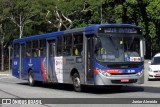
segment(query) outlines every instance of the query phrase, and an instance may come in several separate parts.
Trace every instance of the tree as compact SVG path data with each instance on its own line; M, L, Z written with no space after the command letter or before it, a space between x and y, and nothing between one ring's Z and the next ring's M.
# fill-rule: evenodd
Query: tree
M0 29L1 44L6 43L6 34L8 39L11 33L20 36L15 36L20 38L26 35L32 35L50 32L63 30L78 27L83 27L90 24L95 24L103 22L104 23L126 23L135 24L140 26L144 28L144 36L146 40L147 52L147 56L149 59L151 51L154 49L154 52L158 52L160 49L158 45L160 44L159 40L160 36L158 36L160 33L160 12L159 14L160 6L160 0L33 0L0 0ZM7 27L7 34L5 30L5 25L10 25L11 25ZM8 31L9 31L8 27L10 27L10 33ZM20 32L17 34L17 29ZM8 19L12 22L11 24ZM102 15L102 20L100 19ZM151 49L152 46L152 50Z
M25 25L29 24L33 22L32 18L36 16L38 13L38 12L35 8L37 4L37 2L36 1L24 0L11 0L10 3L11 1L11 6L9 14L10 14L9 17L13 23L17 26L18 26L19 30L19 37L20 39L23 35L23 33Z
M100 22L100 8L101 2L97 1L89 0L44 0L39 0L40 4L41 4L40 7L42 10L41 16L44 17L44 18L49 25L51 25L59 31L61 30L68 29L75 27L87 25L88 24ZM105 0L101 0L103 1ZM46 8L43 8L44 7Z
M0 0L0 36L1 40L0 38L0 43L1 49L0 47L1 53L1 71L4 71L4 52L5 44L4 46L6 35L5 29L5 25L7 22L7 18L8 20L7 16L9 4L10 4L8 0Z
M160 29L159 31L160 27L160 12L159 14L160 8L160 1L158 0L152 0L152 2L151 0L146 8L148 17L149 17L150 21L148 26L149 28L149 37L151 38L151 42L152 50L150 50L155 52L153 53L155 53L159 52L160 48L159 46L160 44L160 35L159 37Z
M76 0L63 0L65 1L59 0L50 0L42 1L44 0L40 1L42 7L46 6L44 7L46 8L43 8L45 14L42 14L45 19L47 23L52 24L52 26L54 26L59 32L62 28L67 29L71 29L69 28L73 27L73 21L68 17L74 14L80 10L76 10L76 8L74 8L73 7L75 3L78 4L79 4L79 0L75 1ZM69 8L70 7L71 7L73 8Z

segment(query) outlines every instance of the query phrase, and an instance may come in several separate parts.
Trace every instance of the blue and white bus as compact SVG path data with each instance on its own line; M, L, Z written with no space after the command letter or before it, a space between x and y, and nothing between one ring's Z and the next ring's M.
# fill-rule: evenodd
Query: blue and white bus
M82 28L78 28L62 31L32 36L16 39L13 42L12 74L16 77L22 79L28 80L30 85L32 86L39 81L43 82L62 83L73 84L75 91L81 91L83 85L93 85L110 86L117 89L124 85L144 84L144 56L145 46L144 39L142 35L142 28L138 26L130 24L97 24L95 25L90 25Z

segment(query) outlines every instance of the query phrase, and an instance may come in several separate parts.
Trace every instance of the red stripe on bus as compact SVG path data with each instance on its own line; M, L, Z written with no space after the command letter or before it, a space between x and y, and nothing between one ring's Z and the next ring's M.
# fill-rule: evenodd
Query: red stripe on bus
M94 70L94 74L98 74L98 70Z
M44 79L45 82L47 79L46 72L45 71L45 67L43 62L42 60L41 65L42 75Z
M112 74L118 74L119 72L119 70L115 69L111 70L103 70L106 72Z

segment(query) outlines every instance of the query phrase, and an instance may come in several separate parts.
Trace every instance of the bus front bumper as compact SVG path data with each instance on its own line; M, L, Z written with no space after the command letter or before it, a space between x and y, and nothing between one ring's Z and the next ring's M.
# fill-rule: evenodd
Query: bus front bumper
M144 74L139 75L139 76L135 74L133 75L118 75L104 76L104 75L100 73L96 75L95 78L95 85L131 85L140 84L144 84Z

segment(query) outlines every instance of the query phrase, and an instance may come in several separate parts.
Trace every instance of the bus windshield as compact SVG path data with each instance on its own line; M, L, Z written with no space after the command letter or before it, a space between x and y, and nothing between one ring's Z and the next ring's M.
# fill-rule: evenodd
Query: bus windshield
M106 35L100 35L98 38L99 40L99 44L98 49L96 45L95 49L96 47L97 49L95 51L97 60L104 62L139 62L141 61L140 54L140 38L137 36L124 34L126 35L118 34L114 34L110 35L104 34Z

